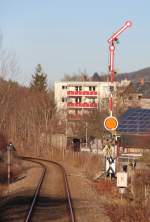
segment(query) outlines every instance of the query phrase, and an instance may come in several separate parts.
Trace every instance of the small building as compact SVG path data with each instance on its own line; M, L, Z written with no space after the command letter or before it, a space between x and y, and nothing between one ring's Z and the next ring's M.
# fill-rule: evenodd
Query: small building
M140 100L141 96L142 96L140 92L137 92L136 88L135 90L135 84L131 82L129 82L131 83L126 86L123 85L122 87L118 87L117 90L117 99L121 100L120 101L120 104L122 108L123 106L125 110L126 108L126 110L130 108L140 107L141 103L140 105Z
M150 109L134 108L130 109L128 109L119 119L119 125L117 131L117 132L121 137L121 145L126 153L131 153L129 152L136 153L141 153L150 152Z
M121 97L123 101L122 101L124 106L130 108L136 107L140 107L146 109L150 109L150 82L146 81L145 82L143 78L141 81L137 82L130 82L130 84L126 87L119 87L117 91L118 91L118 93Z

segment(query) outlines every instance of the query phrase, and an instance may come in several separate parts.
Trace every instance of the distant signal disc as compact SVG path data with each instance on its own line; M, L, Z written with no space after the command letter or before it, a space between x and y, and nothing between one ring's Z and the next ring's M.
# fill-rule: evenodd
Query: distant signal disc
M104 126L106 130L116 130L118 126L118 121L116 117L112 116L107 116L109 117L105 118L104 122Z

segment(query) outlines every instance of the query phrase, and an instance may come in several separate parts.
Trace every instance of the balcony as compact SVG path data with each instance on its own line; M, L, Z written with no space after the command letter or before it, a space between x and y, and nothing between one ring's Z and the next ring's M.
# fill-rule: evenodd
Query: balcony
M97 92L95 91L67 91L67 95L70 96L97 96Z
M96 103L92 103L88 102L90 103L85 102L81 103L82 102L68 102L67 105L67 107L72 108L97 108L98 106L98 104Z

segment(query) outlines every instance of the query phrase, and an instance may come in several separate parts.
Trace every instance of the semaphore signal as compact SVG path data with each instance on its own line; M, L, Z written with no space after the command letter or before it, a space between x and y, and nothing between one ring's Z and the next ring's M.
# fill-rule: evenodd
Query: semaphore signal
M114 64L115 48L115 44L118 40L118 38L122 32L126 30L128 28L132 26L132 22L130 21L126 21L124 25L117 31L108 39L109 47L109 67L108 65L109 69L109 79L111 83L113 83L115 79L115 73ZM117 120L116 118L112 116L113 104L113 97L112 92L111 90L110 100L109 98L109 103L110 117L112 117L116 119ZM113 127L109 129L106 125L106 120L108 117L104 120L104 127L108 130L114 130L114 127ZM118 127L118 124L117 125Z

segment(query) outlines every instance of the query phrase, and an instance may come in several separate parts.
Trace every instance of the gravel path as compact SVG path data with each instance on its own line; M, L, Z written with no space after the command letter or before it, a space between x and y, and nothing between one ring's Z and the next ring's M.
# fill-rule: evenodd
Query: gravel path
M70 189L71 194L73 201L74 208L76 217L76 222L110 222L111 220L105 215L102 202L103 201L101 197L97 194L93 186L93 182L86 178L85 173L82 171L77 170L76 168L66 167L67 171Z

